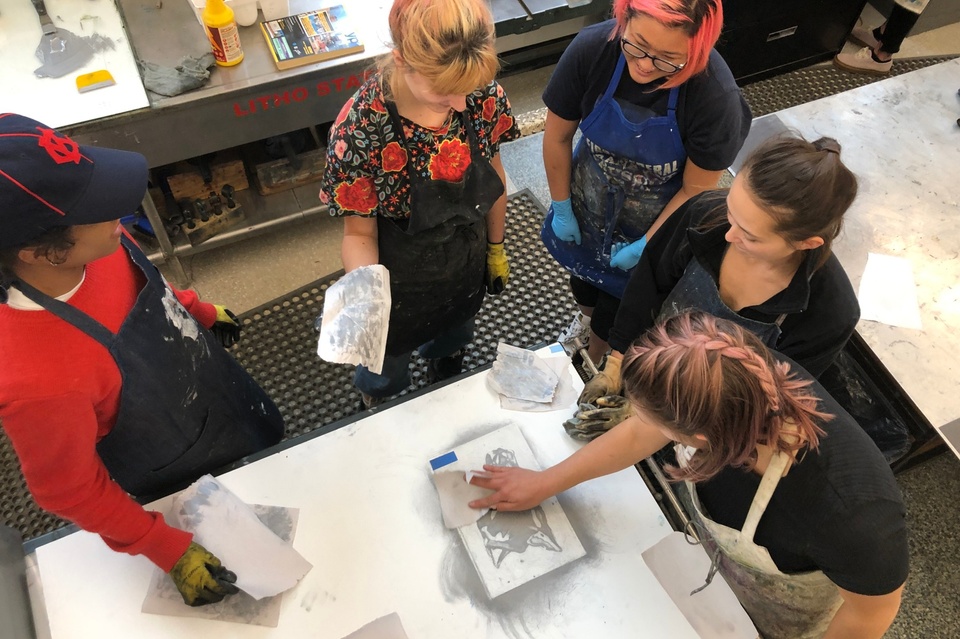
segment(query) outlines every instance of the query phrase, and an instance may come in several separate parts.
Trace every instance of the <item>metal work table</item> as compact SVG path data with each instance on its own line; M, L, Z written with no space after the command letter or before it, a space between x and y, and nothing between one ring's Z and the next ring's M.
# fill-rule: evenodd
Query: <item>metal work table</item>
M605 637L697 639L698 635L658 582L640 554L673 532L634 468L579 485L559 495L561 505L587 555L493 599L487 597L455 531L444 529L428 460L508 424L518 424L538 461L544 468L566 458L581 445L567 436L557 416L565 411L526 413L500 409L499 398L487 387L486 370L380 408L352 424L342 422L276 448L218 478L245 502L301 508L294 546L314 567L283 599L278 628L141 614L140 607L154 568L146 559L112 552L94 535L80 531L35 548L42 595L35 580L30 594L35 606L45 605L51 637L143 638L202 635L209 638L343 637L377 617L397 612L410 639L430 637L575 637L600 632ZM169 497L152 505L162 511L169 503ZM570 366L577 392L583 387ZM726 588L721 579L710 588Z
M846 216L844 229L833 248L857 290L870 253L906 258L912 268L922 327L921 331L861 319L856 330L870 350L899 385L920 415L945 439L954 452L960 455L960 396L958 392L960 341L960 194L956 171L960 164L960 127L956 124L960 110L960 58L775 113L783 123L811 140L824 135L834 137L842 144L844 161L860 179L859 195ZM929 443L939 443L935 436Z

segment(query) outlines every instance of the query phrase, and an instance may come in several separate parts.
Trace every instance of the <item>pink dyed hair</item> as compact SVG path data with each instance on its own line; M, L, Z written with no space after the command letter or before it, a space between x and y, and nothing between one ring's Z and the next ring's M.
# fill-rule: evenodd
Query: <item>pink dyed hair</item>
M666 469L674 480L705 481L727 467L753 468L757 462L756 444L763 443L788 454L805 446L815 451L823 432L816 421L833 418L820 410L818 397L809 390L810 381L798 378L785 363L777 362L759 338L735 323L700 312L688 312L662 321L638 340L625 355L621 373L625 396L641 413L675 434L691 437L702 434L708 446L697 451L686 467ZM785 422L790 422L798 431L800 442L784 432Z
M641 14L647 15L667 26L684 30L688 37L688 52L687 61L683 69L677 73L669 75L660 88L671 88L682 84L695 75L704 71L707 67L711 50L718 40L723 24L723 8L720 0L614 0L613 13L616 23L611 39L622 37L630 20Z

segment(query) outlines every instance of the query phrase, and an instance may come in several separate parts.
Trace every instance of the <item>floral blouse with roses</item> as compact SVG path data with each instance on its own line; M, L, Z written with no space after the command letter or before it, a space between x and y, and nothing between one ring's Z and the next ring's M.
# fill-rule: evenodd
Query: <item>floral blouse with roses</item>
M410 170L416 171L419 175L433 180L460 181L471 162L469 139L464 125L474 126L482 156L489 159L498 153L500 143L519 138L519 130L511 113L509 102L501 86L495 81L467 97L465 112L454 114L447 124L438 129L426 128L401 117L406 145L399 136L385 106L378 73L368 80L344 106L330 130L326 166L319 199L327 205L332 216L381 216L397 219L410 218Z

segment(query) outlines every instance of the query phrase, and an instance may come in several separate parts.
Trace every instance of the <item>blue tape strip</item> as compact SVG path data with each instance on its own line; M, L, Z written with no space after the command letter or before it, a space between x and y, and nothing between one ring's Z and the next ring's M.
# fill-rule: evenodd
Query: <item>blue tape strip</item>
M430 460L431 467L434 471L445 466L457 461L457 457L455 451L450 452Z
M563 347L558 343L554 343L550 345L549 349L551 353L558 353L563 351Z

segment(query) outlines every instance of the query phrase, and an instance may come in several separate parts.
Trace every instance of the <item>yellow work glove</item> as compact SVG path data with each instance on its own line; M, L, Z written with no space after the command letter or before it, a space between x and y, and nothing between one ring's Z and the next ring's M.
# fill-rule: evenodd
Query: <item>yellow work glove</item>
M599 397L594 404L580 404L578 411L573 418L566 421L563 425L568 435L575 439L589 441L601 435L629 417L634 413L632 407L626 398L618 395Z
M500 294L506 287L510 271L508 258L505 252L503 242L497 243L488 243L487 249L486 286L487 292L491 294Z
M241 331L240 323L235 314L228 309L221 305L214 305L216 312L216 318L211 330L220 342L224 348L228 348L238 342L240 337Z
M580 395L578 403L585 404L592 404L600 397L620 394L622 383L620 374L622 359L608 356L603 370L588 381Z
M191 542L188 548L171 570L169 574L186 604L194 607L218 602L228 595L235 594L240 591L234 584L237 578L235 574L222 566L220 560L197 543Z

